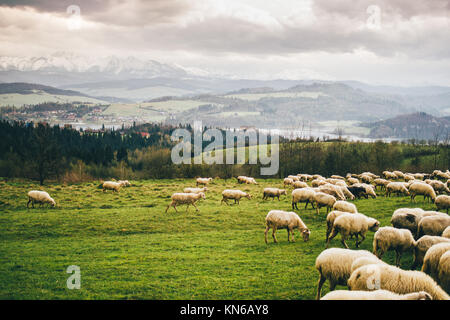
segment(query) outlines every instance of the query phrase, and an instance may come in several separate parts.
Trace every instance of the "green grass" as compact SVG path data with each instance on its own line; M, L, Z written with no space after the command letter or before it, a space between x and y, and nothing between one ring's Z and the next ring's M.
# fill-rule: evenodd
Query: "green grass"
M11 106L22 107L25 103L26 105L33 104L37 104L46 102L67 103L77 101L81 102L98 104L99 103L104 103L106 102L98 99L80 96L71 96L57 95L49 94L43 91L35 90L35 93L31 94L0 94L0 106Z
M170 180L132 181L132 187L122 189L119 194L103 193L96 182L77 185L47 185L44 189L50 193L59 205L55 208L26 209L27 191L40 188L33 182L0 181L0 299L314 299L318 275L314 265L316 257L325 247L325 208L318 217L312 209L297 212L311 230L310 242L304 243L296 230L296 243L288 243L285 229L277 232L279 244L264 244L264 218L270 209L290 210L290 196L279 201L262 201L262 189L267 186L281 186L281 180L259 180L259 185L238 185L235 179L214 181L207 194L207 199L198 203L199 213L191 207L187 214L182 206L176 214L172 207L165 213L171 194L194 184L194 179L182 180ZM434 206L420 199L415 206L407 197L380 198L354 201L359 211L379 219L382 225L389 225L390 216L396 208L418 206L430 210ZM237 188L250 192L254 199L243 199L239 205L220 205L221 191L226 188ZM81 267L81 290L66 289L67 268L70 264ZM402 259L402 268L408 268L412 262L412 254L406 254ZM368 237L362 245L363 249L371 250L373 233L369 232ZM394 254L390 251L384 259L393 264ZM331 247L342 247L337 237L331 243ZM355 248L354 242L348 241L349 247ZM328 292L328 283L323 293Z

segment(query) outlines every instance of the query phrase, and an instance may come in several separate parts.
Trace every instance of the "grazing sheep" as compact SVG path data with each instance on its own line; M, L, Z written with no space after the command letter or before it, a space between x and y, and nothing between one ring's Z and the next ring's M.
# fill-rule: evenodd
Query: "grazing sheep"
M309 188L295 189L292 192L292 207L293 211L295 209L299 210L297 204L297 203L306 202L305 209L307 208L308 203L310 203L310 201L314 209L313 201L314 203L314 196L316 193L313 189L308 187Z
M396 266L400 265L401 256L403 252L411 250L415 248L416 243L411 232L407 229L399 229L392 227L386 226L388 227L382 227L377 230L374 235L373 242L373 252L380 260L384 253L389 250L395 250L396 254Z
M344 195L346 199L354 200L355 198L355 196L351 193L346 185L336 185L336 188L339 188Z
M122 187L130 187L131 185L129 181L127 180L119 180L118 183L121 184Z
M335 219L341 215L350 212L340 211L333 208L333 211L329 212L326 219L327 225L326 238L326 242L328 242L328 239L330 234L332 230Z
M394 173L397 177L398 178L399 178L403 179L404 177L404 173L401 173L403 172L396 170L398 171L393 171L393 175Z
M449 226L443 231L442 236L442 237L449 238L450 238L450 226Z
M363 214L359 213L348 213L339 216L335 219L332 230L331 235L328 239L326 247L328 248L329 243L339 232L342 237L341 242L348 250L348 246L345 241L350 235L354 235L356 238L356 248L364 241L366 233L369 230L374 232L378 230L380 223L375 219L368 217ZM358 236L361 236L361 241L358 240Z
M280 196L283 195L287 195L286 190L282 189L274 188L265 188L263 191L263 200L267 199L269 197L273 198L273 201L276 196L280 201Z
M390 193L396 193L399 197L400 195L401 194L408 195L409 197L409 192L404 183L400 182L391 182L386 185L386 192L385 196L388 197L392 194Z
M252 177L243 176L239 176L237 177L238 183L243 184L241 183L250 184L258 184L254 178Z
M356 290L370 291L382 289L385 290L400 294L407 294L417 292L424 291L431 295L434 300L450 300L449 296L431 277L424 273L419 271L410 271L403 270L397 267L384 264L369 264L354 270L347 282L348 287L353 291Z
M380 187L380 190L386 189L386 186L390 183L391 183L390 181L385 179L380 178L374 179L373 183L375 184L375 191L377 187Z
M450 206L450 196L444 195L438 195L435 200L435 204L437 208L438 211L442 210L446 210L447 214L448 214Z
M196 211L199 211L195 203L196 202L201 199L205 199L205 194L203 193L174 193L171 197L172 201L165 210L166 214L168 210L172 205L177 213L178 212L175 206L180 205L187 204L186 212L188 211L189 205L193 205L196 209Z
M198 188L198 185L207 185L213 180L210 176L209 178L197 178L196 180L196 184Z
M38 202L41 207L43 204L47 204L55 208L56 204L56 203L54 199L50 197L48 193L44 191L33 190L28 192L28 197L27 208L29 208L30 201L32 203L32 207L34 208L34 204Z
M360 177L361 181L363 181L365 183L371 183L373 180L374 179L370 176L365 174L361 174Z
M107 190L112 190L114 192L119 192L122 185L120 183L112 181L107 181L102 184L103 193L104 192Z
M430 199L434 203L436 198L436 194L433 188L429 185L425 183L421 182L414 182L416 183L412 183L409 187L409 191L411 196L411 200L415 202L415 199L416 195L422 195L424 196L424 200L426 199Z
M450 243L450 239L443 237L437 236L433 236L425 235L416 241L416 245L414 249L414 260L411 269L416 269L417 265L421 267L423 263L424 257L429 248L436 244L446 242Z
M443 289L447 292L450 292L450 250L446 252L441 256L438 266L438 282Z
M385 290L381 290L369 291L360 291L338 290L329 293L324 296L321 300L432 300L431 295L423 291L406 294L398 294Z
M228 201L229 199L233 199L234 200L234 204L239 204L240 199L243 197L245 197L249 199L250 200L251 199L251 195L247 193L240 190L237 190L227 189L222 192L223 199L222 197L221 204L224 202L228 205Z
M351 266L351 270L350 275L355 270L362 266L370 264L387 264L385 262L373 255L372 257L361 257L354 260Z
M331 178L340 180L344 180L345 178L339 175L331 175Z
M283 183L284 186L289 185L293 185L294 181L290 178L284 178Z
M352 203L345 201L336 201L332 209L335 210L340 211L353 213L357 213L358 212L356 207L357 206Z
M337 285L347 286L347 281L351 274L351 266L356 259L363 257L371 257L376 258L372 253L366 250L354 250L338 248L331 248L323 251L318 255L315 261L315 268L319 271L319 276L316 299L319 301L322 287L325 281L328 280L330 285L330 291L333 291Z
M396 228L402 229L402 228L410 230L413 235L416 235L417 231L417 227L419 222L422 218L425 211L420 208L400 208L395 210L392 216L391 220L391 224Z
M443 194L444 192L448 194L450 194L450 191L446 184L441 181L437 180L430 180L427 184L431 185L437 194Z
M272 228L272 236L275 243L278 243L275 234L278 229L287 229L288 237L288 242L290 242L290 235L292 235L292 241L295 242L294 235L294 229L298 229L302 236L305 242L309 240L310 230L306 226L298 215L294 212L288 212L280 210L270 210L265 219L266 223L265 236L265 243L268 244L267 238L267 234L270 228Z
M353 195L359 199L362 197L368 198L368 195L366 194L366 190L364 187L360 187L355 185L347 188Z
M426 253L423 260L422 272L427 274L437 281L439 280L439 262L442 255L446 252L450 251L450 243L446 242L442 242L434 245L429 248Z
M394 179L394 180L398 178L396 174L392 172L388 171L383 171L382 175L387 179Z
M300 181L300 178L298 176L294 175L289 175L288 178L292 179L294 182L299 181Z
M188 187L186 188L184 188L183 192L186 193L204 193L209 189L206 187L198 188L194 188Z
M361 182L357 179L352 177L348 177L347 180L349 185L351 185L360 183Z
M321 207L326 207L327 209L327 213L332 209L337 199L333 196L322 192L316 192L314 195L314 203L316 207L316 211L318 215Z
M440 236L447 227L450 226L450 216L443 214L438 215L426 216L421 219L418 224L417 234L418 238L424 235Z
M295 181L292 186L293 186L294 189L303 188L307 188L308 186L306 182L300 181Z
M316 179L312 181L311 184L312 187L320 187L320 186L328 183L328 182L324 180L326 179Z
M328 185L323 185L319 187L319 192L325 193L333 196L337 199L340 200L344 200L346 199L343 193L340 188L330 184L326 184Z

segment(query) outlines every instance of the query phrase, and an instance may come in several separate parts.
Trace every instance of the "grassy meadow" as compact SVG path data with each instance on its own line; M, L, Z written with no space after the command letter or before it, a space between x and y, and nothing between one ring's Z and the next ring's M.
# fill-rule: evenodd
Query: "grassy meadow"
M291 210L290 189L287 197L282 196L280 200L262 200L262 191L265 186L282 187L281 179L258 180L259 185L238 185L235 179L213 181L204 200L198 202L199 213L191 206L187 213L184 205L180 206L177 214L172 207L165 213L171 194L182 191L184 187L195 186L195 179L130 181L132 186L121 190L119 194L98 190L99 182L70 185L48 184L42 188L32 181L0 181L0 299L314 299L318 274L314 266L317 255L325 249L326 211L324 207L318 216L311 207L296 212L311 230L310 241L305 243L296 230L296 243L287 243L287 230L278 230L277 235L279 243L275 245L269 233L269 245L264 244L265 215L272 209ZM393 211L401 207L420 207L434 210L434 205L418 197L415 205L406 197L385 198L381 192L377 199L354 200L359 211L380 220L382 226L388 225ZM26 208L27 192L33 189L47 190L57 203L57 208ZM254 197L250 200L242 199L240 205L220 205L221 191L227 188L238 188L248 192ZM65 281L71 275L65 272L69 265L78 265L81 270L81 290L68 290ZM360 248L372 250L373 233L370 232ZM412 262L412 254L405 254L402 259L402 268L409 268ZM383 260L393 264L395 254L388 251ZM331 243L331 247L342 247L339 235ZM349 247L355 249L354 240L348 240ZM327 282L322 293L329 292Z

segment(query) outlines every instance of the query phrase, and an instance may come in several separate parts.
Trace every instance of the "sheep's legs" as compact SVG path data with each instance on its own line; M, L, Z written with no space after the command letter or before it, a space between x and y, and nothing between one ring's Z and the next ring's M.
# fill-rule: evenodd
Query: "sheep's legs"
M319 277L317 291L316 300L319 300L320 298L321 289L323 285L326 280L326 279L321 273Z
M342 236L341 242L345 247L345 248L349 249L349 248L346 242L345 243L346 238L343 234Z
M278 228L274 227L271 229L273 230L272 235L274 242L277 243L277 240L275 234L277 229Z
M292 232L292 237L291 235L292 239L292 242L295 242L294 230L290 231Z
M330 237L328 238L326 248L328 248L329 243L338 233L338 231L337 230L333 228L332 231L332 233Z
M31 199L29 199L27 204L27 208L29 208L29 205L31 201L32 203Z
M194 204L196 203L191 204L196 208L196 211L199 211L198 207Z
M265 234L264 232L265 236L265 243L267 244L268 243L267 238L267 234L270 228L268 225L265 230Z
M361 234L361 239L362 237L361 241L357 241L356 243L356 247L360 247L358 246L365 240L365 236ZM357 238L358 240L358 235L356 236Z
M287 228L288 242L290 242L290 232L289 228Z

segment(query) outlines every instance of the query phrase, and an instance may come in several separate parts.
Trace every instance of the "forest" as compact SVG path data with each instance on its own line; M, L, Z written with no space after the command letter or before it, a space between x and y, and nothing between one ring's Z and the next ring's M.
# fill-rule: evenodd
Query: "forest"
M239 175L246 175L262 178L282 178L290 174L305 173L315 173L327 176L334 174L344 175L349 172L356 173L367 171L379 174L384 170L398 169L408 172L430 172L436 169L447 170L450 166L450 148L448 143L436 143L432 141L415 141L415 140L387 142L378 141L371 143L339 139L323 141L316 139L280 139L279 154L279 172L273 176L260 176L261 164L179 164L174 164L171 159L171 150L176 142L171 140L172 131L178 128L193 129L189 126L171 126L159 124L146 124L119 130L80 131L55 125L0 121L0 176L7 178L25 178L35 180L42 184L49 180L68 183L75 183L97 179L147 179L190 178L198 176L207 176L229 178Z

